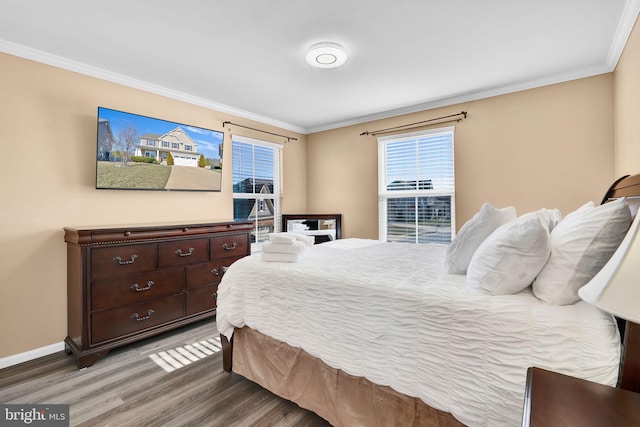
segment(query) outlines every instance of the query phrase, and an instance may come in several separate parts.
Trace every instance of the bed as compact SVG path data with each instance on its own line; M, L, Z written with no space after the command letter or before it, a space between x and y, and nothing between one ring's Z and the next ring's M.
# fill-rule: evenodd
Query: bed
M496 295L468 284L467 275L447 273L444 262L448 255L448 246L389 243L363 239L343 239L312 246L297 263L263 262L258 253L238 261L228 269L218 290L217 325L223 342L224 370L231 370L323 417L334 426L518 425L521 421L527 368L533 365L609 385L617 385L622 347L619 330L615 318L582 301L563 305L542 303L529 285L519 292ZM632 177L614 182L604 199L640 195L640 178ZM557 214L549 211L544 218Z

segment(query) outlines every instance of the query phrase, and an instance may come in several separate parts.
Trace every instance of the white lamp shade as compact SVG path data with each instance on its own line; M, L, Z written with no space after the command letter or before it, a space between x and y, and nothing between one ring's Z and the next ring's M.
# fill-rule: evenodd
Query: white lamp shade
M585 285L578 290L580 298L606 311L619 317L640 324L640 214L636 214L635 218L625 237L616 251L602 269Z

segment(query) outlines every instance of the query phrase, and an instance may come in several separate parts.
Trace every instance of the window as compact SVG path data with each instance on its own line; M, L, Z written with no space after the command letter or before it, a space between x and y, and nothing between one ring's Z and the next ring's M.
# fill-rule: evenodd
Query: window
M424 131L378 138L379 166L379 238L384 241L392 241L418 243L450 243L455 229L455 201L454 164L453 148L454 144L454 126Z
M192 146L187 144L185 146L185 151L190 151L192 150Z
M262 243L268 239L268 234L279 230L280 220L280 163L281 145L238 136L232 136L232 148L234 215L235 220L254 221L255 227L252 233L252 250L260 250Z
M162 141L162 147L167 148L169 148L169 142L167 141Z

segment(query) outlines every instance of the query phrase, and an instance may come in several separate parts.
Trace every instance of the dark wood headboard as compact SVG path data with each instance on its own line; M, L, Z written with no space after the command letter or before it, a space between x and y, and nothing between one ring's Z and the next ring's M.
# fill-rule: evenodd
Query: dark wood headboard
M636 175L627 175L618 179L610 186L601 203L605 203L608 201L622 197L629 197L628 202L632 210L632 213L635 214L637 208L640 204L640 174Z
M618 387L636 392L640 392L640 325L618 318L617 319L623 341ZM621 197L628 197L628 201L632 214L636 215L640 204L640 175L628 175L618 179L612 184L603 198L602 203Z

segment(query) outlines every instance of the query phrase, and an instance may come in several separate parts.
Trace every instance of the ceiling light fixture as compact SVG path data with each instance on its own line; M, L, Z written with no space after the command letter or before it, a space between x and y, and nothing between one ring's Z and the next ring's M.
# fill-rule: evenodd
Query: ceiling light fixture
M314 44L310 47L306 55L306 61L311 65L318 68L335 68L345 63L347 59L347 54L344 48L339 44L331 42L322 42Z

